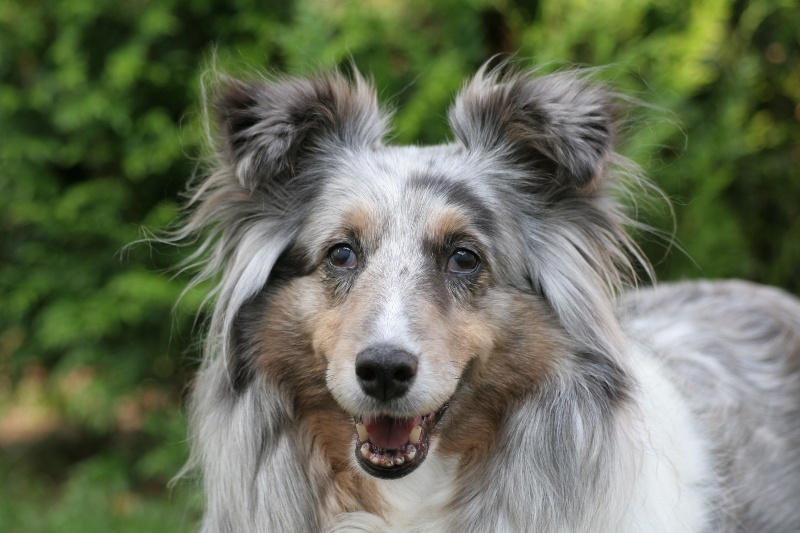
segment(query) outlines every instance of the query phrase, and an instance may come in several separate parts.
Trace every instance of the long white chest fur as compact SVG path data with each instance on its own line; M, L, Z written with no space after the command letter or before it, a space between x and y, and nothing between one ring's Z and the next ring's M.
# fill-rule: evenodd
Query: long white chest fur
M638 412L647 414L633 420L634 428L631 434L632 453L639 456L639 467L628 473L633 491L627 509L620 509L618 532L693 532L704 531L709 521L708 501L712 478L708 446L698 431L689 408L675 387L667 378L667 371L659 361L647 355L637 354L633 359L632 370L638 382Z
M388 507L385 513L386 520L368 513L350 513L339 518L330 532L398 533L411 531L426 532L442 531L444 517L443 512L451 498L455 484L455 473L459 461L458 457L443 458L433 453L428 458L424 466L409 475L397 480L381 482L382 496Z

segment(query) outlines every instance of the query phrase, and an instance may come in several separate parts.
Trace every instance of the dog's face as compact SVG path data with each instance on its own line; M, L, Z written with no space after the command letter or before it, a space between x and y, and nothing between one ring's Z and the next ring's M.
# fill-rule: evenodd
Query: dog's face
M380 477L399 477L414 470L425 459L435 427L442 417L470 360L490 354L494 337L484 301L492 283L495 236L491 211L469 186L455 177L468 170L453 156L436 150L383 148L331 167L331 178L321 187L297 240L305 245L304 255L317 265L314 281L324 295L313 331L313 348L327 362L326 383L337 403L354 418L356 459L366 471Z
M564 348L573 312L560 296L566 283L553 284L545 269L569 269L545 260L547 219L536 220L536 211L556 210L561 202L592 202L611 147L611 115L606 93L588 91L576 77L537 85L517 79L503 81L479 75L457 101L450 120L460 141L439 147L388 147L381 144L386 118L379 113L373 91L359 78L350 83L337 76L308 80L244 83L229 80L221 92L216 109L223 136L223 150L238 200L249 205L241 226L258 219L264 226L247 228L255 243L265 227L284 237L264 241L278 250L259 287L247 280L250 302L236 312L230 367L241 387L260 372L287 390L300 417L309 397L321 398L312 409L338 412L336 435L364 471L379 478L400 478L420 466L434 446L461 452L485 443L508 403L533 388L557 366L555 355ZM259 269L240 247L241 273ZM540 232L541 242L529 242L522 235ZM539 245L543 257L530 257ZM222 203L234 195L219 194Z

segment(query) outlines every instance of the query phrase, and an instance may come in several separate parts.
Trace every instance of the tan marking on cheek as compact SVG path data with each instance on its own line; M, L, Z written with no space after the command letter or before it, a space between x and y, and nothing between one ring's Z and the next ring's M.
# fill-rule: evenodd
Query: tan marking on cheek
M318 314L316 324L311 325L311 327L314 351L327 359L333 353L337 338L337 334L341 328L341 321L342 317L341 313L336 310L329 310Z
M473 309L461 308L454 306L448 311L441 311L433 302L423 300L422 307L417 311L421 319L417 321L421 338L435 339L437 345L429 345L423 351L428 354L437 354L442 352L449 362L456 362L461 369L474 358L487 359L495 342L494 326L484 313Z
M316 355L313 336L314 326L321 323L318 318L325 299L318 281L311 276L290 281L269 298L261 311L260 328L260 347L257 364L258 371L276 386L281 387L292 400L297 417L322 405L326 405L330 396L325 381L326 361Z
M494 332L491 325L482 313L459 311L458 314L463 316L458 319L458 323L461 325L455 337L458 343L462 357L470 356L466 363L474 357L484 361L488 358L496 341Z
M280 348L284 343L307 344L311 337L310 333L315 325L319 324L318 318L324 310L326 303L322 287L316 275L291 280L269 297L260 313L260 329L263 342L262 359L268 360L281 353Z
M351 292L347 297L344 303L319 314L313 328L314 347L316 351L332 363L334 371L340 371L349 362L355 359L357 352L362 349L366 338L369 326L369 320L373 313L373 302L377 296L368 291L362 289Z
M292 401L293 429L305 441L312 443L311 449L300 451L308 454L307 463L314 486L323 491L321 496L331 517L343 512L362 511L377 513L385 507L373 480L360 474L351 465L355 448L354 427L351 417L342 411L331 395L325 382L326 360L314 355L328 349L341 325L340 314L335 311L319 311L325 300L317 280L303 278L292 281L269 298L261 314L261 351L257 368L274 387L280 387Z
M457 381L473 359L485 359L490 355L494 340L490 328L478 313L458 312L449 317L443 318L438 316L434 313L426 315L425 328L428 333L421 336L436 339L432 342L423 343L422 353L428 358L428 363L438 380L453 380L449 388L443 383L443 388L453 390L457 387Z
M440 449L444 455L458 454L464 457L464 466L475 460L481 460L496 445L499 426L508 410L514 409L518 402L536 391L540 385L552 373L557 357L564 352L566 343L562 330L547 307L530 296L522 294L507 293L495 296L495 302L489 305L488 311L473 319L468 328L473 342L488 349L483 357L476 357L470 364L463 377L457 401L452 405L441 434Z
M308 417L308 432L315 437L315 449L324 457L329 469L332 486L326 498L330 509L336 514L344 512L363 511L379 514L385 506L378 490L374 479L362 474L352 466L352 458L355 452L354 426L349 417L331 417L328 413L320 412Z

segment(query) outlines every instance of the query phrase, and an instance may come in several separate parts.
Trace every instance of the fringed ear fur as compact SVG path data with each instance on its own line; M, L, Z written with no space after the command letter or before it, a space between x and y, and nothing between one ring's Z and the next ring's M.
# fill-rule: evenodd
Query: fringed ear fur
M595 190L613 152L615 124L618 112L613 94L588 81L583 73L565 72L539 77L524 73L502 74L502 66L488 71L486 66L462 89L449 113L449 121L454 132L468 150L496 153L517 165L532 169L530 184L538 192Z
M223 76L218 86L211 108L220 134L219 153L233 168L235 176L242 186L252 191L258 188L269 190L291 178L302 164L304 156L317 151L324 151L326 146L357 148L379 144L387 128L388 117L380 111L374 87L356 72L352 81L337 73L329 73L310 78L292 78L273 80L241 81Z

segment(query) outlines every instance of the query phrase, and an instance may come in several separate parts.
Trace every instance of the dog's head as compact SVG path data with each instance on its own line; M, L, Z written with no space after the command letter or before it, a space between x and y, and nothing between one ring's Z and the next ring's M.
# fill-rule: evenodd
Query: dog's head
M620 282L620 266L629 267L624 250L630 244L620 224L621 216L606 191L613 180L615 108L612 96L574 72L541 77L481 71L460 93L448 117L457 139L451 144L429 147L396 147L383 144L388 118L378 107L374 90L357 74L351 81L336 73L313 78L242 82L230 79L221 81L213 109L219 128L219 169L200 193L196 225L214 227L215 246L208 268L224 270L211 335L222 339L234 391L262 378L282 390L297 417L303 409L345 413L339 434L346 436L350 454L365 471L380 478L402 477L420 466L436 441L454 451L485 444L489 430L503 415L503 408L559 372L558 352L590 353L613 358L615 339L610 294Z

